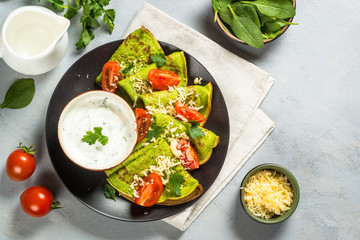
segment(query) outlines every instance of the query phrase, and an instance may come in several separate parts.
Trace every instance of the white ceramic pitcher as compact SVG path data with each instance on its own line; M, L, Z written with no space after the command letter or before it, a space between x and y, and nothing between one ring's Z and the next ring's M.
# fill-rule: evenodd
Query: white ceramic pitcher
M4 21L1 29L0 48L0 56L11 68L20 73L28 75L38 75L49 71L58 65L64 56L68 45L68 39L67 30L70 24L69 20L63 17L57 15L53 12L43 7L35 6L26 6L18 8L10 13Z

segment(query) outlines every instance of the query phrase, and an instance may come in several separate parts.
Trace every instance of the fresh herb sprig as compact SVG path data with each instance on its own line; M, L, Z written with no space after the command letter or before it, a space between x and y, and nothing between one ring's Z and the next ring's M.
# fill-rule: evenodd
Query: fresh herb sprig
M161 54L150 55L150 58L153 63L156 63L157 67L159 67L165 64L167 60L164 54L163 53L159 53Z
M98 19L101 17L103 18L103 24L109 27L110 35L113 31L114 27L115 13L115 9L104 9L109 4L110 0L74 0L72 6L68 0L67 1L67 5L65 5L63 0L46 0L52 4L53 8L61 12L66 10L64 16L70 20L78 13L81 8L83 9L83 14L80 19L80 21L82 24L82 31L80 35L80 38L76 44L77 51L84 48L95 38L94 30L100 26ZM37 1L40 2L40 0Z
M175 196L181 196L181 187L182 185L185 181L183 176L179 174L173 173L171 173L169 179L169 183L168 181L167 185L171 190L173 192L177 195Z
M25 79L20 79L13 83L8 90L5 96L4 102L0 105L0 108L7 108L16 109L23 108L30 104L34 96L35 92L35 88L34 79L30 78L23 78Z
M108 141L108 137L103 135L102 134L102 127L94 127L94 131L87 131L86 133L81 140L84 142L89 143L87 144L91 145L95 144L96 141L100 142L102 145L106 145Z
M152 123L150 127L150 130L147 132L146 137L148 139L156 138L160 137L161 134L164 128L164 127L159 126L153 123Z
M287 25L297 25L297 23L292 23L287 20L295 16L295 8L293 7L292 0L256 0L252 1L236 0L212 0L212 4L215 11L215 21L217 15L218 15L227 28L237 37L253 47L262 48L263 46L264 39L271 39L275 38L281 33L283 28Z
M202 128L199 128L200 124L201 123L193 122L191 126L189 132L190 138L193 139L198 138L196 137L201 137L205 136L205 134Z

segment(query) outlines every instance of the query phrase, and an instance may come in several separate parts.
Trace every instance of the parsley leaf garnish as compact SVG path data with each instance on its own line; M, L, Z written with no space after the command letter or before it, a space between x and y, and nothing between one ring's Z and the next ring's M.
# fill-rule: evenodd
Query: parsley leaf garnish
M102 128L100 127L94 127L94 132L88 130L81 140L84 142L89 143L87 144L91 145L95 144L96 141L100 142L103 146L104 145L108 142L108 137L103 135L102 134Z
M201 137L205 136L205 135L204 131L200 128L199 129L200 124L196 122L192 124L190 130L189 129L190 138L193 139L198 138L196 137Z
M114 188L115 187L113 187L109 184L105 184L104 189L104 194L106 198L109 198L114 200L115 201L116 201L115 196L115 192L116 192Z
M134 63L130 63L125 69L121 69L120 72L120 73L124 74L128 74L132 69L134 67Z
M103 24L107 24L108 25L110 30L110 34L111 34L114 28L115 12L115 10L113 9L108 9L107 11L106 9L104 15L103 20Z
M150 57L153 63L156 63L156 66L159 67L163 65L167 61L164 54L163 53L159 53L161 54L150 55Z
M147 139L152 139L153 137L156 138L160 137L161 133L163 129L163 127L157 125L152 123L151 126L151 130L149 130L146 136Z
M178 196L181 196L181 186L185 181L183 175L178 174L174 173L171 173L169 178L169 182L167 184L170 189Z

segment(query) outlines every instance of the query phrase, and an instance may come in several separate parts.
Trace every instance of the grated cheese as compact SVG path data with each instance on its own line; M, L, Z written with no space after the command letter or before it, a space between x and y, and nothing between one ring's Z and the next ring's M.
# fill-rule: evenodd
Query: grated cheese
M267 170L261 170L256 173L250 177L244 189L244 199L246 203L248 208L254 215L264 219L268 219L275 215L281 215L291 208L289 207L293 201L293 192L287 177L275 171Z
M200 85L201 84L202 78L200 77L196 77L193 82L195 83L193 84Z
M165 107L161 100L160 96L159 95L157 103L155 103L156 107L152 106L146 106L146 108L149 112L153 113L155 112L179 118L183 121L187 122L187 119L181 116L176 114L175 103L179 101L180 105L185 105L192 109L198 111L204 107L202 106L196 106L196 102L190 97L200 98L200 94L195 94L194 90L190 88L188 93L187 94L185 88L181 87L172 87L168 89L171 92L176 90L179 95L177 98L173 100L169 99L168 103ZM147 89L143 91L145 91L149 92L149 90ZM139 90L140 92L140 88L143 86L139 86Z

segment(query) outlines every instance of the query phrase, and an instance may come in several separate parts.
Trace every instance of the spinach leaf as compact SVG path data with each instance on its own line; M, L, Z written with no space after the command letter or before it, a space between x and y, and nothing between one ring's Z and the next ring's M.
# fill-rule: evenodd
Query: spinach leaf
M229 5L234 1L232 0L211 0L212 4L213 7L215 11L214 22L216 22L216 17L219 12L224 9L226 12L225 8L226 9L228 5Z
M282 28L286 26L287 25L297 25L297 23L292 23L279 19L277 20L269 21L265 22L263 28L262 26L261 30L268 39L273 38L274 38L280 34L282 30Z
M280 30L287 25L297 25L297 23L294 23L288 22L280 19L278 20L269 21L265 23L263 28L262 29L264 33L275 32L279 30Z
M261 26L259 16L257 11L255 5L240 3L242 2L238 2L231 5L234 11L238 16L245 17L250 17L259 27Z
M248 44L254 47L258 48L262 48L263 46L263 35L256 23L250 18L248 17L241 17L237 16L231 7L230 5L229 7L233 15L233 20L231 24L231 27L235 35L242 40Z
M30 104L33 98L35 91L35 87L34 80L31 78L25 78L17 81L11 85L7 92L5 96L4 102L0 105L0 108L6 108L17 109L25 107Z
M289 1L290 0L257 0L253 1L242 1L242 3L254 4L261 13L270 17L273 17L281 19L287 19L295 16L295 10L293 6Z
M115 193L116 191L114 187L113 187L109 184L105 184L104 189L104 194L106 198L113 199L115 201L116 201L115 197Z
M218 12L223 9L225 8L232 3L232 0L211 0L213 7L214 8L216 12Z
M232 13L229 8L230 7L225 7L227 8L224 8L219 11L219 15L222 21L229 25L231 25L232 21L233 21L233 17Z

